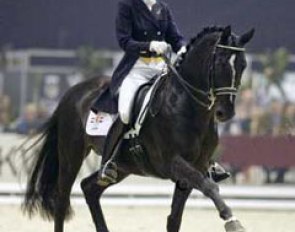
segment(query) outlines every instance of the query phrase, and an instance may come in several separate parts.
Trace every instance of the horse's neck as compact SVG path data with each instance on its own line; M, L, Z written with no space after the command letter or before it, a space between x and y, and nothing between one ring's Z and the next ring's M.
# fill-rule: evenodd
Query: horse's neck
M178 74L171 71L169 80L171 80L169 84L168 89L171 94L171 98L174 99L180 96L183 98L181 105L185 108L189 108L190 110L194 110L201 111L199 103L203 104L202 108L203 108L207 111L206 107L203 106L210 103L208 102L209 86L209 68L197 67L193 68L186 64L186 67L181 67L177 70ZM202 64L205 65L207 64Z
M179 72L185 81L195 88L202 91L207 92L208 92L209 88L209 61L204 60L200 60L198 65L192 64L194 63L189 64L185 64L184 66L179 68Z
M165 103L162 108L160 115L160 121L167 126L162 127L165 128L165 134L168 133L173 141L176 141L176 147L183 149L182 152L187 153L195 149L193 145L200 144L195 141L203 141L210 127L212 117L210 112L202 106L201 107L191 100L187 94L178 86L174 85L168 86L169 88L165 95L166 99Z
M205 123L209 118L210 113L207 108L198 104L193 98L184 88L175 77L171 77L166 87L166 94L165 94L168 110L169 113L177 118L179 117L185 120L189 121L193 124L197 123L197 125L200 121ZM200 95L195 97L201 100ZM185 123L187 122L182 122Z
M169 113L171 113L171 117L175 117L180 128L185 127L190 131L195 129L199 132L205 130L209 123L211 115L206 105L209 104L207 94L209 92L210 68L214 44L217 40L217 36L211 38L211 45L207 44L209 38L203 38L204 42L197 43L195 48L191 49L181 63L178 69L179 75L171 71L169 74L170 75L168 87L166 91L167 93L167 106L168 112L166 116L170 118ZM199 91L204 92L201 95ZM198 104L201 102L205 104Z

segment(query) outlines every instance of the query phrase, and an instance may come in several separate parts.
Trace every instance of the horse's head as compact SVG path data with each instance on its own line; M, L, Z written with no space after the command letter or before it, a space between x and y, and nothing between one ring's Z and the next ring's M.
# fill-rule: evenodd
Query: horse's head
M237 92L241 83L242 75L247 65L245 54L245 50L244 46L251 40L254 34L254 29L247 32L240 36L238 36L232 33L229 25L228 27L224 28L219 44L218 44L215 52L214 63L212 67L212 71L213 93L216 97L216 102L215 115L217 120L223 122L228 120L232 118L235 114L235 100Z
M197 104L209 110L215 105L214 112L218 121L225 121L231 119L235 113L234 103L237 92L240 85L243 72L247 65L245 55L245 50L244 46L251 40L254 34L254 28L241 36L233 34L230 26L226 27L207 27L190 42L187 47L188 52L181 57L176 63L177 71L174 71L179 82L189 97Z

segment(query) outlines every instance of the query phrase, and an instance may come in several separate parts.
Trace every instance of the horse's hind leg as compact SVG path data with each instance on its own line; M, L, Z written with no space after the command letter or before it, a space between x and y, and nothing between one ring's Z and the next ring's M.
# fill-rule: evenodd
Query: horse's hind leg
M63 175L59 177L58 186L59 184L58 190L56 203L55 210L55 232L63 232L64 222L66 218L66 217L70 216L71 212L70 207L70 195L72 186L74 182L76 176L75 173L69 173L65 171L64 171L60 174Z
M195 169L186 161L180 156L174 158L172 170L173 175L173 180L182 180L187 181L189 185L196 189L200 190L204 195L210 198L214 202L215 206L219 212L220 216L226 223L225 228L227 232L244 232L245 230L240 223L240 222L233 217L231 209L227 206L222 198L221 198L218 185L212 181L205 175L204 175L199 171Z
M55 228L55 232L64 232L64 221L71 216L70 197L72 187L79 171L82 165L84 158L89 151L86 150L82 141L79 143L69 145L68 143L60 144L59 155L60 153L59 165L58 188L56 199L55 210Z
M181 224L182 216L185 205L186 202L192 190L192 188L188 186L184 183L179 182L175 184L175 188L173 196L172 205L172 209L167 221L167 231L170 232L178 232L180 228Z
M81 187L85 196L86 201L90 210L92 218L96 228L97 232L107 232L109 231L106 224L103 214L100 202L100 198L103 193L108 187L112 186L112 184L111 184L107 186L102 186L98 185L97 181L97 177L99 172L99 170L88 177L84 179L81 183ZM123 180L128 175L123 174L119 171L118 174L117 183Z

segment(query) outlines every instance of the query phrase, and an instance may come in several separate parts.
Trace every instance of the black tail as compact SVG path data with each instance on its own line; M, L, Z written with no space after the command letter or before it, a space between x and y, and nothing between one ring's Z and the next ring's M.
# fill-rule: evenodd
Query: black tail
M76 112L77 108L76 107L81 104L81 110L87 111L95 98L103 90L108 86L109 82L107 79L103 79L97 77L81 83L71 88L63 97L54 113L45 126L43 132L43 143L39 152L34 159L33 169L27 185L27 188L23 205L23 210L30 215L39 212L46 218L50 219L54 218L57 206L58 192L58 188L59 166L60 168L58 149L58 137L60 120L64 121L61 116L65 117L70 114L72 119L75 116L80 118L80 112ZM70 205L68 205L66 209L66 216L68 220L71 213Z
M44 217L50 219L54 218L55 208L55 199L57 192L57 182L59 170L58 151L58 140L57 135L58 125L57 114L53 114L45 126L43 134L44 140L43 144L39 152L34 159L33 168L31 175L28 181L27 188L23 205L23 209L31 216L38 211Z

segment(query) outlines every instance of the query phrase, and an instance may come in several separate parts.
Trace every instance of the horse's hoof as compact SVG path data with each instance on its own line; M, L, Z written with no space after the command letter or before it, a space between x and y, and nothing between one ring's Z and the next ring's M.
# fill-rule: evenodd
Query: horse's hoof
M225 224L225 228L226 232L246 232L245 228L244 228L238 220L233 220L235 221L230 221Z

